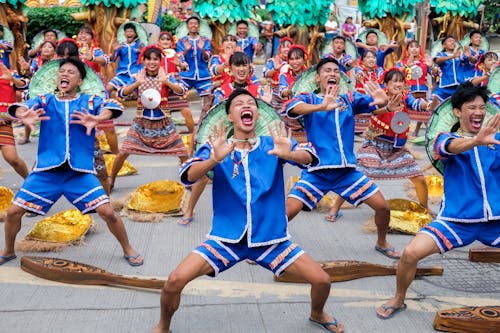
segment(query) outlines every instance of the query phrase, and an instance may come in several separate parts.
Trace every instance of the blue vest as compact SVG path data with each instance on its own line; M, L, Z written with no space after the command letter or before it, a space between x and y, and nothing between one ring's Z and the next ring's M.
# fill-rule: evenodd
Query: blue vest
M189 67L188 71L181 71L179 76L183 79L198 80L206 80L211 78L211 76L208 67L208 61L210 57L211 53L211 47L210 40L204 37L200 36L195 39L191 39L189 35L182 38L177 42L177 46L176 51L180 53L184 52L185 48L184 43L187 39L192 46L189 51L185 54L185 60ZM196 46L194 44L198 44L198 40L204 40L204 49L208 55L208 60L203 59L202 51Z
M95 173L94 168L94 152L95 130L92 130L91 135L87 135L85 126L78 124L70 124L72 114L76 111L83 111L85 108L90 114L97 115L105 108L110 109L115 117L121 115L123 107L113 102L109 101L104 102L99 96L85 94L79 95L73 99L60 100L53 94L40 95L21 104L27 108L35 107L35 109L42 108L50 119L40 123L40 132L37 157L33 171L42 171L52 169L62 165L67 162L71 169L76 171L88 173ZM15 117L15 111L20 104L15 104L9 107L9 113Z

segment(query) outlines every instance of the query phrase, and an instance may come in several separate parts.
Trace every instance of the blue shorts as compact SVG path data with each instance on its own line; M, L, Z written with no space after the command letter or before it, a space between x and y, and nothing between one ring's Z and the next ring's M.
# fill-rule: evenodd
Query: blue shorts
M454 94L458 86L449 86L451 87L439 88L441 87L436 87L433 92L431 97L438 96L440 102L442 102L449 97Z
M212 89L212 83L211 79L200 80L182 79L182 82L189 88L187 89L195 88L200 96L205 96L210 94Z
M466 246L477 240L488 246L500 248L500 220L496 220L487 222L473 223L464 223L445 221L436 219L422 228L419 232L420 233L431 236L442 254L455 248Z
M295 183L288 196L298 199L304 203L304 210L312 210L317 205L324 195L331 191L335 192L345 200L355 206L358 205L380 190L378 186L370 179L362 173L354 168L341 168L337 169L328 169L316 170L313 172L307 172L307 170L303 170L299 181Z
M198 254L204 258L214 269L213 277L230 268L239 262L246 259L251 259L261 266L271 271L278 276L289 266L299 258L304 252L298 245L288 240L278 243L266 246L252 247L248 247L247 242L247 238L243 237L239 243L228 243L209 239L196 248L193 252Z
M127 73L121 73L116 76L109 81L110 86L111 85L117 90L126 86L130 85L135 82L135 80L132 76Z
M97 177L93 174L79 172L72 170L66 166L49 170L33 172L27 177L22 186L13 199L13 204L21 207L27 210L41 215L45 215L56 201L63 195L78 209L84 214L94 212L97 207L105 203L109 202L109 198L106 194Z

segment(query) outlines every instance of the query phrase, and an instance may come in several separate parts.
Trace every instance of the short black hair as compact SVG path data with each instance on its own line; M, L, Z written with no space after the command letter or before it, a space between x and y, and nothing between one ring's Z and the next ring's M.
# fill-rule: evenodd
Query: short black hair
M238 88L234 90L233 91L229 96L226 101L225 108L226 114L229 114L230 110L230 106L232 102L237 96L242 95L246 95L250 96L254 99L256 104L257 104L258 106L256 97L251 94L248 90L240 88Z
M59 43L56 49L56 53L58 57L77 57L78 59L79 53L78 46L75 41L68 39L66 39Z
M400 81L404 82L405 80L405 75L401 70L397 69L391 69L385 73L383 81L384 83L388 83L390 81L395 77L397 77L401 79Z
M251 61L249 57L246 53L239 51L237 51L232 54L229 59L229 64L232 65L238 66L245 65L250 65L251 63Z
M85 64L80 60L74 57L68 57L70 58L59 59L60 63L59 67L61 67L66 64L69 63L75 66L78 70L80 74L81 79L84 80L86 76L86 71Z
M155 47L151 47L144 51L143 55L143 59L151 59L151 55L154 54L155 54L161 59L163 55L161 50L159 48Z
M476 29L475 29L473 30L469 33L469 36L471 39L474 34L478 34L482 36L484 35L481 33L482 32Z
M81 28L80 26L79 32L84 32L90 34L93 39L94 37L94 33L92 29L90 27L86 26L82 26Z
M185 22L186 22L186 25L190 20L194 19L197 20L198 23L200 23L200 18L197 16L193 15L193 16L188 17Z
M51 32L55 34L57 38L58 36L58 34L56 30L52 29L45 29L43 32L44 37L47 33Z
M374 30L368 30L366 33L366 37L367 39L370 34L375 34L377 37L378 39L378 35L376 31Z
M328 63L333 63L337 65L340 68L339 62L337 60L333 58L328 57L320 60L316 66L316 72L319 73L322 66Z
M236 22L236 27L240 25L241 24L243 24L247 26L248 28L249 24L246 20L240 20Z
M306 59L306 56L304 50L300 48L296 47L293 48L292 47L288 54L288 59L290 59L293 54L294 56L294 54L300 57L301 58Z
M344 41L344 44L346 40L345 37L344 37L340 35L336 35L332 40L332 44L333 42L333 41L337 40L341 40Z
M134 30L134 31L136 34L137 36L137 33L135 25L133 23L127 22L129 23L125 23L124 27L124 31L128 29L130 29Z
M455 92L451 97L452 107L460 110L463 104L469 102L473 101L478 96L482 98L485 103L487 102L489 98L488 96L489 92L486 86L475 86L470 82L465 82L458 87Z

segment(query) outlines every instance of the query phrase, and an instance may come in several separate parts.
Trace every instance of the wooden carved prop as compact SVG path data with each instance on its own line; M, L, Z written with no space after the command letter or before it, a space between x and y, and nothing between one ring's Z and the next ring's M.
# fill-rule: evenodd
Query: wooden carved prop
M473 248L469 250L469 260L474 262L495 263L500 263L500 249L486 246L481 246L479 247Z
M152 279L143 279L135 277L128 277L111 273L101 268L85 264L64 259L46 257L26 256L21 257L21 269L29 273L38 277L58 282L73 284L88 285L126 286L153 289L161 289L165 282L164 280Z
M493 333L500 332L500 306L481 306L477 307L470 307L456 308L438 311L433 323L435 330L460 333Z
M329 274L331 278L331 282L336 282L347 281L360 278L375 276L395 275L397 267L370 263L361 261L328 261L326 262L319 262L319 263L323 270ZM416 276L437 275L442 275L443 271L443 266L433 266L431 267L425 267L417 268ZM290 274L285 271L281 276L277 277L275 275L275 281L282 282L301 283L305 283L306 281L294 275Z

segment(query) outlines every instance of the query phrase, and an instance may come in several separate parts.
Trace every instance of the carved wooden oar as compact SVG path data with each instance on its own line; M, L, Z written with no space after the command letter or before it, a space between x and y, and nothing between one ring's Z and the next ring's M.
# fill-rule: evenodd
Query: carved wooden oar
M361 261L328 261L326 262L319 262L320 266L331 276L331 282L336 282L347 281L360 278L375 276L395 275L397 267L370 263ZM443 266L433 266L431 267L423 267L417 268L416 275L418 276L433 275L442 275L443 271ZM285 271L283 274L278 277L275 276L275 281L282 282L305 283L306 281Z
M500 263L500 249L486 246L478 246L480 247L473 248L469 250L469 260L474 262L495 263Z
M127 286L154 289L161 289L165 282L164 280L152 279L144 279L133 277L128 277L111 273L98 267L63 259L45 257L23 256L21 259L21 268L25 271L38 277L54 281L73 284L95 285Z
M438 311L434 320L434 327L436 330L459 333L495 333L500 332L500 306L480 306L478 307L468 307L456 308Z

